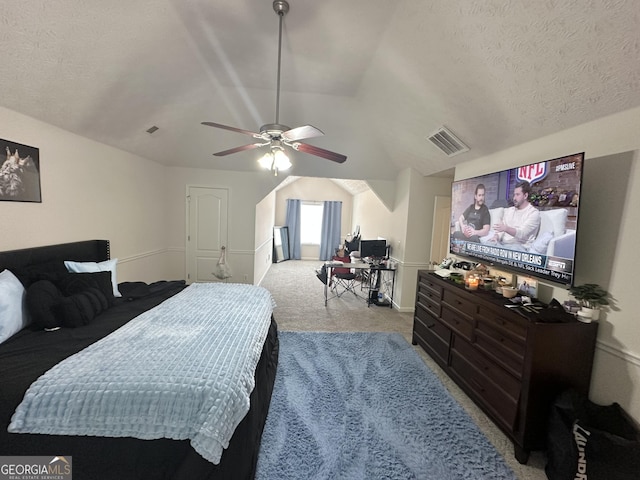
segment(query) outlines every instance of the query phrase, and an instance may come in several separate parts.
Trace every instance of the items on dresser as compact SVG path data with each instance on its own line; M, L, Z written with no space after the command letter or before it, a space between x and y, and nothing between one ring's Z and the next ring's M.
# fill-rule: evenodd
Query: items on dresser
M588 395L598 325L580 323L561 309L505 308L513 303L492 291L481 290L469 291L462 286L433 274L426 270L420 270L418 276L413 332L413 343L421 346L514 443L515 455L519 462L526 463L531 450L545 449L547 418L552 401L564 389L573 388L584 395Z

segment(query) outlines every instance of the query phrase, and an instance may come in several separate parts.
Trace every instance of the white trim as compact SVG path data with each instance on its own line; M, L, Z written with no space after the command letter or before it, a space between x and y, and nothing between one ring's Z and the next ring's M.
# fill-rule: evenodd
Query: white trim
M606 342L601 340L597 340L596 345L597 348L607 353L637 366L640 366L640 355L632 352L626 351L620 348L614 346Z
M431 265L427 262L398 262L401 263L406 267L411 268L423 269L427 269Z
M257 251L251 250L238 250L226 248L229 255L243 255L254 256L256 252Z
M151 251L138 254L125 257L118 257L118 263L127 263L132 261L136 261L141 259L151 257L157 255L161 255L167 253L170 249L158 249L160 250Z
M118 257L118 263L125 263L138 260L145 258L151 257L156 255L160 255L168 253L184 253L186 249L182 247L170 247L162 249L146 252L125 257ZM244 255L253 256L256 252L252 250L228 250L228 254L239 255Z
M414 308L412 307L406 307L400 308L402 307L397 307L396 310L400 313L412 313L414 312ZM395 303L394 301L394 305L398 305Z
M227 247L227 252L230 256L230 254L241 255L255 255L256 251L250 250L241 250L229 249L229 247ZM186 248L182 247L170 247L164 250L167 252L173 252L182 253L186 252ZM264 244L260 246L264 246Z
M256 285L259 286L261 286L261 284L265 278L270 269L273 264L272 262L269 266L258 281Z
M415 311L415 306L407 307L400 307L398 303L394 300L392 303L394 309L400 313L414 313Z
M273 241L273 238L270 238L266 240L258 246L256 248L253 253L257 252L264 247L269 243Z

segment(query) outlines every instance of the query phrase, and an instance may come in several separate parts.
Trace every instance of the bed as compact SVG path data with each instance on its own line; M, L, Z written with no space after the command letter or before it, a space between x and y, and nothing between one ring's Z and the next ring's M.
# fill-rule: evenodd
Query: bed
M144 315L153 317L152 309L158 305L162 308L185 295L194 293L181 282L160 282L153 283L127 282L117 285L123 297L109 299L110 304L91 319L87 324L45 331L41 326L28 325L0 345L0 455L72 456L74 474L81 479L145 479L158 478L187 479L254 478L260 442L274 384L278 357L277 325L269 313L265 338L255 353L257 364L250 380L248 411L236 427L217 464L205 459L189 439L158 438L145 440L128 436L117 438L104 436L43 433L9 433L8 429L17 409L23 407L23 397L61 362L72 362L80 351L84 354L136 325ZM67 274L63 261L104 263L110 259L109 242L105 240L91 240L4 252L0 252L0 272L7 270L15 272L23 284L33 285L35 279L47 278L51 272Z

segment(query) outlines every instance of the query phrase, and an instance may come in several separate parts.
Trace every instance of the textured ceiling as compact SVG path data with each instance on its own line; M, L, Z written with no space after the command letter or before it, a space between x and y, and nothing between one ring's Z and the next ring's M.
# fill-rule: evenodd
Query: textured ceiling
M487 1L290 0L291 10L284 23L280 122L293 127L311 123L327 135L307 142L349 156L342 166L304 153L294 153L292 175L363 179L389 179L408 166L427 176L450 169L457 163L477 158L587 121L640 105L640 15L637 0ZM219 158L210 153L252 142L242 135L199 125L206 120L252 130L274 121L278 24L271 0L114 0L88 3L69 0L2 0L0 7L0 105L76 133L168 165L249 171L256 169L256 150ZM449 159L425 139L444 124L470 147L470 151ZM145 131L155 124L160 130L150 135Z

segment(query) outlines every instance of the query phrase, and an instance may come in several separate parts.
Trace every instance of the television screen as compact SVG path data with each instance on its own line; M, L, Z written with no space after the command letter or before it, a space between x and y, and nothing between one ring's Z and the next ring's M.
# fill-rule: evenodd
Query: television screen
M565 285L571 285L573 281L575 261L576 234L578 226L579 201L584 159L584 152L455 182L452 186L450 253L475 259L480 262L515 270L540 278Z
M371 257L372 258L384 258L386 255L386 240L360 240L360 254L361 258Z

